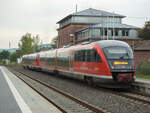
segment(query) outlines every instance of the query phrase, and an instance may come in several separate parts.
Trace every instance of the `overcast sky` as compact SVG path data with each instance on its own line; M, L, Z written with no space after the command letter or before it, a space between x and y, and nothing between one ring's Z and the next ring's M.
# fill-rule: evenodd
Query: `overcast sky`
M78 11L85 10L83 9L93 8L107 11L112 12L114 11L116 13L127 16L124 20L123 18L123 23L136 26L139 27L143 27L144 23L146 20L150 20L150 0L0 0L0 48L8 48L9 46L9 40L11 43L11 48L18 47L18 43L21 38L21 36L28 32L34 35L39 34L40 37L43 43L49 43L51 39L57 35L57 31L56 30L59 26L55 23L64 17L70 14L75 12L75 7L77 3L78 5Z

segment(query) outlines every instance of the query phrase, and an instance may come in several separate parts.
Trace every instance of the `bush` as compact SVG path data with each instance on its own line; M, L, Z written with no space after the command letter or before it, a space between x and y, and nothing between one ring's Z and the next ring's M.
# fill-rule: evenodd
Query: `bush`
M145 63L140 65L136 68L137 74L150 75L150 64L147 64Z

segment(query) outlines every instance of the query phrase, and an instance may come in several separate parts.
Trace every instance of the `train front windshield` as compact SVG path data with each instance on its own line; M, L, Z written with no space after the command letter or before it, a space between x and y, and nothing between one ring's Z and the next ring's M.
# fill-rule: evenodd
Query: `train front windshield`
M116 46L111 46L103 48L104 53L106 57L110 67L112 71L117 70L134 70L133 54L133 53L130 47Z
M103 50L108 60L109 59L133 59L133 54L131 48L124 47L118 46L114 46L112 47L107 47L103 48Z

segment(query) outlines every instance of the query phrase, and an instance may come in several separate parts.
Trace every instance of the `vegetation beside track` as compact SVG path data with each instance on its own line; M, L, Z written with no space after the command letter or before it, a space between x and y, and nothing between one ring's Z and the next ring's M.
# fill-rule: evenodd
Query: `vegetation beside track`
M138 78L150 79L150 74L148 75L136 75L137 79Z
M136 70L137 74L136 72L137 76L135 77L140 78L150 79L150 64L142 63L144 64L139 65Z

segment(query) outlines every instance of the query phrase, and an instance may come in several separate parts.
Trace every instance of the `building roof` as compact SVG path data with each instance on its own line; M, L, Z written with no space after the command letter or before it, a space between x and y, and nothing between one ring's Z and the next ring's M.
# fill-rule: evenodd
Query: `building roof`
M97 24L88 26L88 27L77 30L76 33L87 29L90 28L119 28L122 29L120 28L131 29L140 29L138 27L125 24L119 23L114 23L116 24L112 23L102 23L104 24L100 23L102 24Z
M74 13L71 14L65 17L56 23L59 23L66 19L71 17L72 16L86 16L99 17L114 17L112 16L117 17L124 18L125 16L118 14L105 11L101 10L94 9L92 8L88 8L90 9L85 9L85 10Z
M38 46L42 48L43 47L52 47L51 44L42 44Z
M138 27L125 24L119 23L100 23L102 24L98 24L90 26L90 28L102 28L100 27L108 28L106 27L111 28L129 28L127 29L131 28L136 29L140 29Z
M0 49L0 52L5 51L7 51L11 53L16 52L16 50L22 50L19 48L12 48L8 49Z
M70 15L77 16L102 16L107 17L107 16L111 17L115 16L116 17L126 17L124 16L119 14L107 12L108 11L99 10L91 8L78 12L72 14Z

